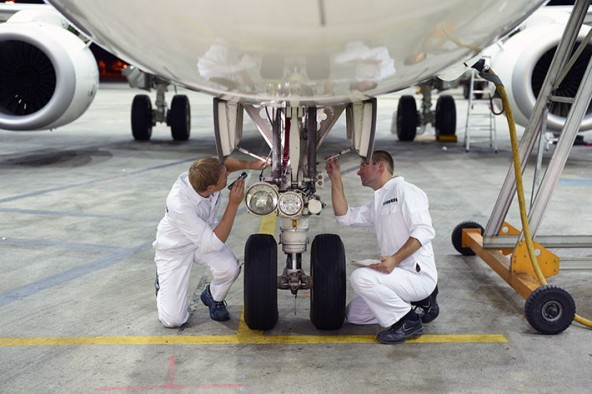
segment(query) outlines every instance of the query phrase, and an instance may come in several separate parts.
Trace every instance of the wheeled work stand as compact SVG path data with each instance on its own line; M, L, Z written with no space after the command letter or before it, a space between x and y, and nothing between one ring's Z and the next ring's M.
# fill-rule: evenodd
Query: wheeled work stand
M516 181L513 166L508 172L488 222L485 228L473 222L460 223L453 231L452 239L456 249L463 255L478 255L497 273L521 295L526 298L525 313L530 324L542 334L556 334L566 329L571 323L575 314L575 304L570 294L555 286L540 286L530 262L522 233L504 221L516 190ZM533 198L528 218L533 239L538 229L544 213L575 140L588 106L592 98L592 61L590 61L574 98L554 96L554 92L572 66L572 59L576 59L591 39L592 29L570 58L590 2L589 0L577 0L542 87L531 118L528 123L519 146L522 172L537 140L542 137L545 130L549 103L554 101L572 103L570 110L550 162L537 190L533 187ZM569 248L592 247L591 236L547 236L536 238L541 243L534 243L543 275L549 277L559 273L559 258L542 245L555 248ZM511 254L511 259L505 256Z

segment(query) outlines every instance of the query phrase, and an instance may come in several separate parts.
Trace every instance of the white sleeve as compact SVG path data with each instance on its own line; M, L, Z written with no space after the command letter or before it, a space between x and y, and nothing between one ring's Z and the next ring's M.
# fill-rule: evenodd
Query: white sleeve
M429 204L425 193L417 191L419 192L412 196L406 195L404 199L404 203L402 208L403 212L403 217L407 224L410 231L410 236L418 240L423 246L435 238L435 231L432 225L431 217L429 211Z
M354 207L348 207L348 210L345 215L340 216L336 216L336 220L339 225L345 226L349 226L370 227L374 225L374 203L373 201L369 204L364 206Z

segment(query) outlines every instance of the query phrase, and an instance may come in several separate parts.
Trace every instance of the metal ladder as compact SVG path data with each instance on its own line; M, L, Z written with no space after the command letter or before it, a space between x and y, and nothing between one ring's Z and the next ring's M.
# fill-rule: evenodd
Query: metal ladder
M536 102L533 114L529 120L519 145L519 152L521 160L521 171L524 172L528 158L538 140L539 150L542 145L541 141L546 128L546 122L548 111L548 104L553 101L571 102L572 104L555 149L547 168L537 187L537 175L533 184L533 197L529 214L529 223L533 239L539 227L544 213L564 167L571 149L577 136L580 126L592 97L592 58L588 65L577 92L574 98L558 97L553 94L571 67L571 60L569 56L574 48L579 31L583 23L590 0L576 0L574 7ZM483 235L483 246L494 245L496 236L500 231L516 191L515 176L512 165L507 174ZM582 236L559 237L564 248L590 247L590 237ZM580 51L588 44L592 36L592 29L574 54L574 58L578 56Z
M465 122L464 145L466 151L469 152L472 139L471 134L472 131L489 131L489 147L497 153L497 139L496 132L495 117L491 108L491 101L488 99L490 95L489 89L475 89L475 84L484 85L489 86L489 82L479 76L478 71L472 68L469 83L466 122Z

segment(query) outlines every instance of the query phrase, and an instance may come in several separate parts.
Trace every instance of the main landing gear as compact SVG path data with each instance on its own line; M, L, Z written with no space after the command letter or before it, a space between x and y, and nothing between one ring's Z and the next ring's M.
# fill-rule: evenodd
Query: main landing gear
M395 115L391 127L391 131L396 133L399 141L413 141L418 133L418 127L422 127L420 133L423 133L427 124L430 123L434 126L437 140L441 142L456 142L456 108L454 98L450 95L440 95L437 100L435 111L431 109L432 102L431 95L432 88L430 84L424 84L419 87L423 97L421 112L418 111L416 101L414 95L404 95L400 97Z
M169 110L165 98L165 93L170 83L167 81L152 75L145 73L135 67L130 67L122 71L131 86L149 91L153 88L156 89L156 93L155 108L153 109L151 100L149 96L145 94L140 94L135 96L132 103L131 114L132 135L136 141L149 141L152 135L152 128L158 123L165 122L171 129L171 135L175 141L185 141L189 139L191 126L191 117L189 100L187 96L178 94L173 97Z

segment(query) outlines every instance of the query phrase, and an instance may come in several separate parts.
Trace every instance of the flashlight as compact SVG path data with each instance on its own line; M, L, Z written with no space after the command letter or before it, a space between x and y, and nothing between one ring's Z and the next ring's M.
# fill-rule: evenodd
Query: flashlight
M236 181L240 179L245 179L247 177L247 173L246 172L242 172L237 180L233 181L232 183L228 185L228 189L231 190Z

